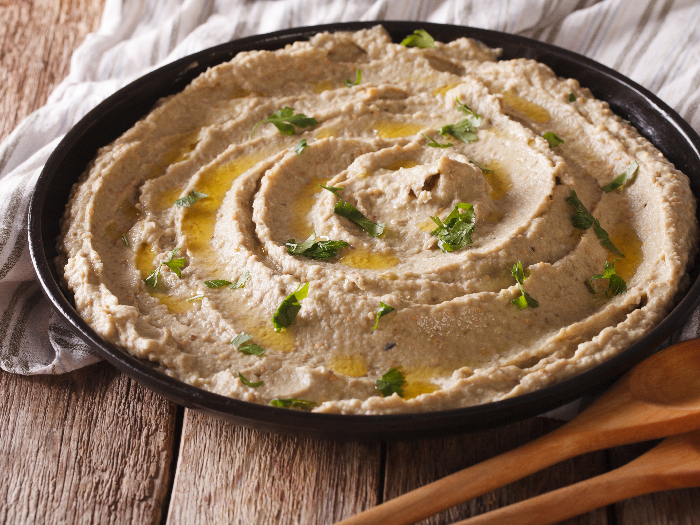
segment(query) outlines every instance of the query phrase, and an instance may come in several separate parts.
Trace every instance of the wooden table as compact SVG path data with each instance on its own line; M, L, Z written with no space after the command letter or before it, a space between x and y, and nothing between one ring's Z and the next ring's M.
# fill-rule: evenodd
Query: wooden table
M331 523L455 471L519 445L559 426L558 422L536 418L491 431L408 443L359 444L300 439L260 433L226 423L174 405L103 363L63 376L20 377L0 371L0 523L133 523L204 524ZM44 103L49 92L68 73L70 54L91 30L98 28L104 0L6 0L0 3L0 75L0 138L5 138L21 119ZM613 469L651 447L648 443L589 454L561 464L438 515L424 523L449 523ZM670 491L629 500L565 522L603 525L700 524L700 489Z

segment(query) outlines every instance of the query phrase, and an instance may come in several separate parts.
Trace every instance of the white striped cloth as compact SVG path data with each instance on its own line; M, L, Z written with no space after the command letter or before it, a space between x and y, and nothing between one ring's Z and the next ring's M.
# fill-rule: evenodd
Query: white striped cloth
M24 374L62 373L93 363L98 359L53 311L40 290L30 260L27 244L27 209L32 190L45 161L64 134L93 107L122 86L151 70L177 58L232 39L298 26L357 20L410 20L465 25L508 32L542 40L582 54L623 73L654 92L700 132L700 3L696 0L489 0L246 0L107 0L100 29L87 37L72 57L70 74L52 93L46 105L25 119L0 146L0 367L7 371ZM686 326L683 338L696 336L700 319L696 312Z

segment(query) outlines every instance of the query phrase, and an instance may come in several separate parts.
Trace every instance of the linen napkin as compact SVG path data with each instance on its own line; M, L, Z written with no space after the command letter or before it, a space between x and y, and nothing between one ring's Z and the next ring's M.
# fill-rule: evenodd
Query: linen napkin
M518 34L540 40L580 53L619 71L657 94L700 132L700 4L694 0L565 0L554 2L543 0L404 0L399 2L390 0L107 0L99 30L89 35L72 57L70 73L49 97L47 104L26 118L0 146L0 368L19 374L60 374L91 364L99 359L52 310L36 281L27 246L27 210L34 185L46 160L66 132L95 105L127 83L164 64L197 51L238 38L298 26L357 20L409 20L466 25ZM685 339L699 336L700 314L695 311L678 337Z

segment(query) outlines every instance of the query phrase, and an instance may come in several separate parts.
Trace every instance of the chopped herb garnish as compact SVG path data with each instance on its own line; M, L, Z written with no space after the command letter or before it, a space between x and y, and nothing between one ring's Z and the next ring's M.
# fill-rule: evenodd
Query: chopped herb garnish
M357 69L356 75L356 79L354 83L349 79L345 79L345 86L349 88L360 84L362 75L361 69Z
M423 133L422 134L428 141L427 146L432 147L445 148L453 146L453 144L452 143L448 143L442 144L431 138L427 135Z
M611 182L601 188L605 193L609 193L621 187L634 176L638 169L638 163L633 159L624 172L617 177Z
M594 294L600 293L596 289L592 281L596 280L609 279L608 286L604 293L608 297L625 293L627 290L626 282L621 277L616 274L615 263L621 259L617 258L611 265L607 260L604 264L604 270L602 274L595 274L590 281L590 287Z
M307 296L309 287L309 282L298 285L298 288L284 299L273 316L271 320L274 326L275 331L279 332L284 328L289 327L294 321L301 307L300 301L304 299Z
M430 217L438 227L429 233L438 237L438 247L444 252L451 252L462 248L472 243L471 234L474 229L476 219L474 209L471 204L463 203L458 203L446 218L444 223L437 217Z
M263 123L272 123L283 135L295 135L295 126L304 128L317 125L319 123L316 119L308 117L302 113L294 114L294 108L286 107L274 113L271 116L256 123L251 133L251 139L252 139L256 128Z
M316 240L315 230L310 237L302 243L297 244L295 239L289 239L285 245L289 254L302 256L313 259L322 260L328 259L334 257L337 251L345 247L349 246L349 243L341 240Z
M550 149L552 149L556 147L560 144L565 142L565 141L559 138L558 135L552 132L547 132L543 134L543 138L545 138L549 144Z
M572 218L573 226L578 229L586 230L593 225L596 236L604 247L610 251L623 257L625 257L623 253L618 250L609 238L609 234L601 226L599 220L594 218L578 198L575 191L571 189L571 196L565 200L575 208L575 213Z
M482 121L482 117L466 105L459 101L458 97L455 97L456 105L457 109L459 110L470 118L474 127L479 127Z
M571 92L568 96L569 103L570 102L575 102L576 100L576 96L572 93Z
M294 150L294 152L298 155L300 155L306 147L308 147L306 139L302 139L295 145Z
M270 401L270 405L277 407L284 408L298 408L304 410L310 410L317 404L313 401L291 398L287 399L282 399L276 398Z
M434 38L426 31L422 29L414 30L414 33L406 37L401 43L401 45L408 47L431 48L435 48L434 42Z
M242 353L248 355L264 355L265 350L256 344L250 343L251 344L246 344L253 336L243 332L232 340L230 344L234 346Z
M174 259L174 255L178 252L180 248L176 248L171 251L169 260L161 262L151 274L144 280L145 284L151 287L157 287L158 279L162 265L166 265L176 274L178 278L181 278L181 269L184 268L185 262L185 258Z
M398 369L392 368L381 377L381 379L376 380L375 388L385 397L391 396L394 392L401 397L403 397L403 391L402 387L405 383L405 377Z
M121 238L126 248L130 247L130 244L126 235L127 234L122 234Z
M491 170L487 168L487 167L480 163L471 159L470 158L470 162L476 166L481 170L483 174L486 174L491 173Z
M208 280L203 283L209 288L219 288L224 286L228 286L232 289L243 288L250 276L250 273L246 270L239 278L238 282L235 284L227 280Z
M200 294L196 295L187 299L186 298L186 302L192 302L194 301L203 299L205 296L205 294Z
M523 284L525 277L525 275L521 261L518 260L515 264L512 270L512 276L516 279L518 287L522 295L510 302L518 306L521 311L527 307L535 308L539 306L539 302L524 291Z
M394 308L380 301L380 307L377 312L376 315L376 320L375 325L371 328L375 331L378 327L379 323L379 319L383 316L395 310Z
M437 130L441 135L446 136L448 133L464 143L469 143L478 140L476 129L480 124L480 118L478 124L475 124L473 118L465 118L457 123L443 126Z
M256 388L262 385L264 381L251 382L246 378L239 372L238 371L238 376L242 383L247 386L252 388Z
M385 223L375 223L366 218L358 209L343 200L340 196L338 192L344 188L340 187L334 187L318 185L334 194L340 199L334 206L334 213L346 218L359 226L372 237L378 237L383 234L385 227Z
M186 196L175 201L174 200L174 205L179 208L184 207L189 208L191 205L196 203L198 199L202 199L210 195L199 192L193 190Z

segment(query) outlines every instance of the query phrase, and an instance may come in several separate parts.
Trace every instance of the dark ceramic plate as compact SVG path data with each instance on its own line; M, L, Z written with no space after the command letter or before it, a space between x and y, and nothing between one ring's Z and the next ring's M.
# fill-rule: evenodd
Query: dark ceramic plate
M50 157L38 181L30 207L29 238L32 259L45 293L55 308L99 355L142 384L176 403L250 428L309 437L351 440L390 440L423 438L459 432L480 430L524 419L555 408L609 382L651 353L685 320L700 296L697 271L692 275L693 285L672 312L645 337L617 356L590 370L558 384L511 399L473 407L437 412L375 416L352 416L309 413L254 404L217 395L180 382L163 374L104 340L83 321L74 309L72 296L60 289L54 261L59 224L71 187L100 147L113 141L147 113L159 98L181 91L194 78L209 67L228 60L241 51L257 49L274 50L322 31L355 30L372 26L376 22L355 22L293 29L241 39L188 56L144 76L112 95L89 113L69 132ZM700 136L669 107L648 91L616 72L575 53L522 37L475 28L412 22L383 22L396 43L417 28L424 28L440 41L446 42L465 36L477 39L489 46L503 48L503 59L522 57L531 58L549 65L559 76L575 78L598 98L607 101L617 114L628 120L681 170L689 176L694 193L700 195Z

